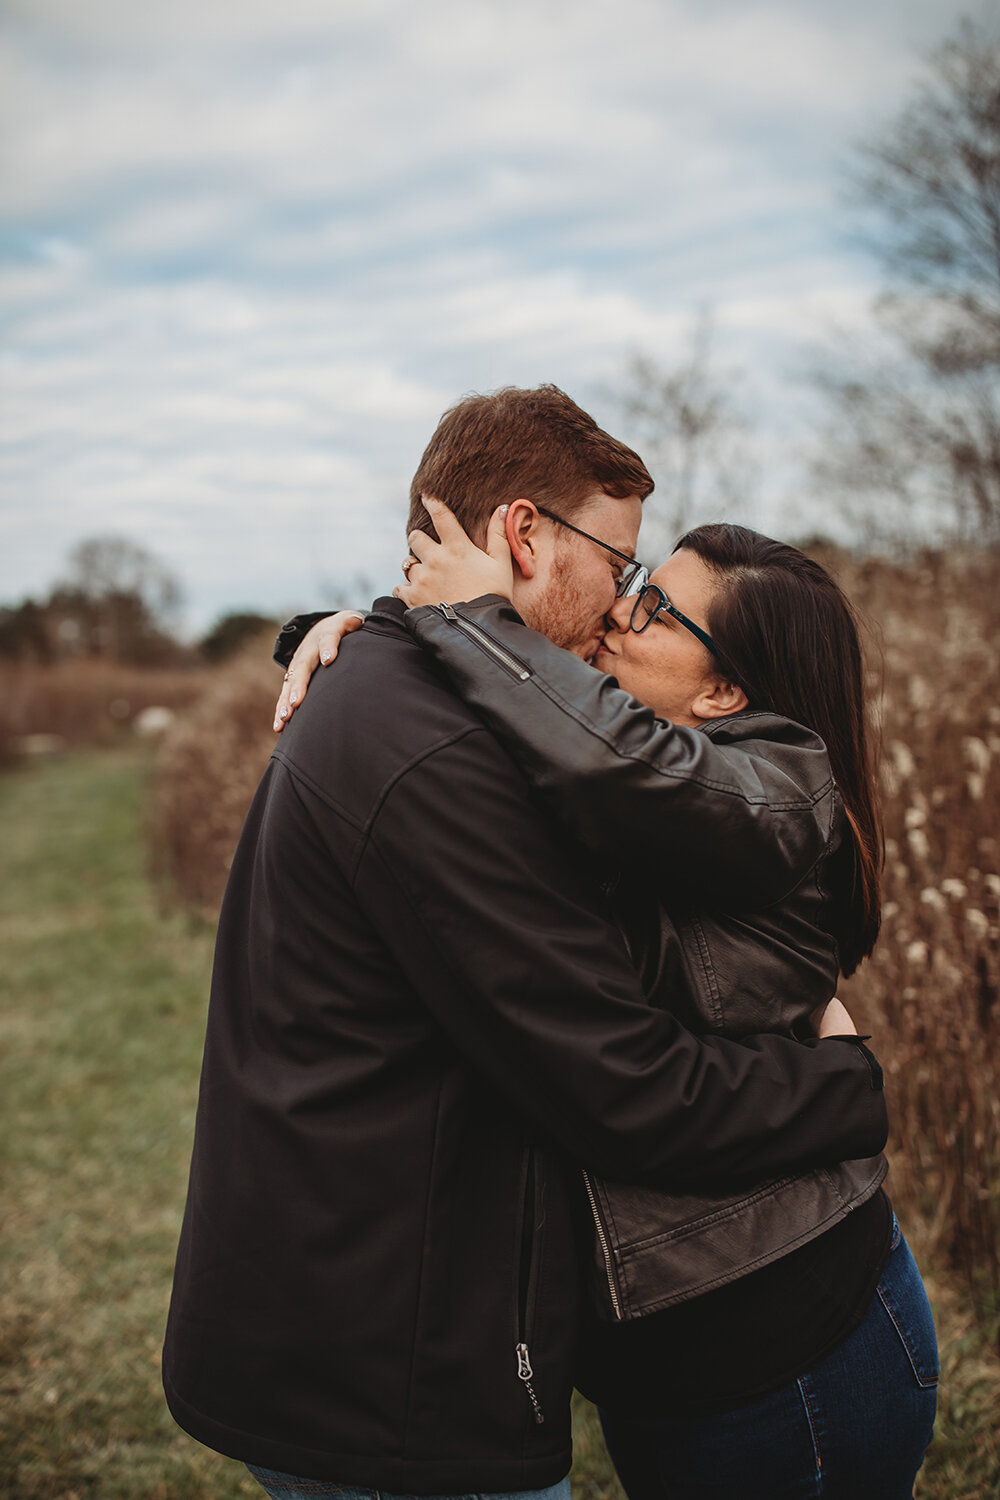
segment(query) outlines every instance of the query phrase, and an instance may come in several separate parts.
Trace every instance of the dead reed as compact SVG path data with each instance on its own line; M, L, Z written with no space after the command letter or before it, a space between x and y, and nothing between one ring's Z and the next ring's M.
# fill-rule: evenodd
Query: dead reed
M883 635L884 682L877 698L883 749L881 774L887 838L883 930L875 955L842 990L842 997L871 1032L888 1074L892 1121L893 1197L926 1221L933 1249L968 1280L986 1317L995 1318L1000 1298L1000 724L1000 583L995 558L931 556L906 569L883 565L841 566L841 580Z
M276 738L270 727L282 673L269 659L274 634L270 632L229 663L206 674L205 687L196 705L164 735L148 818L153 873L168 902L173 901L215 921L241 825Z

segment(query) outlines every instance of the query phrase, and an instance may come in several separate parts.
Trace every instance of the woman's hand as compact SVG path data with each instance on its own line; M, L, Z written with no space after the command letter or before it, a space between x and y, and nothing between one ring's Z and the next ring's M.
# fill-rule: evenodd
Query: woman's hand
M820 1038L857 1035L857 1028L846 1008L838 998L834 998L824 1006L817 1007L811 1014L810 1019L814 1030Z
M413 531L408 539L413 560L404 565L407 581L392 592L409 607L444 602L466 601L488 594L497 594L510 599L513 592L513 564L505 530L508 505L500 506L490 519L484 551L473 543L449 508L433 497L423 496L423 502L436 528L440 541L435 541L422 531Z
M364 616L358 612L340 611L321 620L309 630L294 653L285 676L281 693L276 704L273 728L277 733L281 731L305 696L311 676L319 664L327 666L336 658L341 641L348 634L360 628L364 622Z

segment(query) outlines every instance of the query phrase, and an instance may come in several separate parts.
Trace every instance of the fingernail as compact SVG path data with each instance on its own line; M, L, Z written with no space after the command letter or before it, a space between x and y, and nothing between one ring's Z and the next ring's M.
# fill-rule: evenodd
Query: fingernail
M287 718L289 710L283 707L279 712L279 717L283 720Z
M294 690L291 694L290 692L289 701L290 705L294 705L296 703L298 695Z
M280 729L282 725L282 721L281 718L275 718L273 725L273 729L276 731Z
M325 666L332 660L332 652L328 651L321 653L321 660Z

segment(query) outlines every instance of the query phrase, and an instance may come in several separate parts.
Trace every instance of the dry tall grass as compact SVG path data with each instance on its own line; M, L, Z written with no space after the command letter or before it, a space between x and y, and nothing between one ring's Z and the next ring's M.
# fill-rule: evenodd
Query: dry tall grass
M883 636L884 683L879 702L883 744L882 779L887 839L884 924L876 954L841 991L865 1028L871 1029L890 1078L894 1198L918 1210L930 1228L932 1246L977 1289L983 1311L996 1314L1000 1283L1000 725L1000 581L995 559L929 557L907 569L871 565L840 568L842 582Z
M98 659L71 659L49 666L26 662L0 661L0 759L11 759L30 736L50 736L69 747L105 745L118 739L143 709L157 705L176 710L190 705L202 692L204 672L198 669L166 669L126 667Z
M884 667L872 676L884 743L882 776L888 840L884 931L874 957L841 991L865 1030L871 1030L889 1077L894 1201L928 1223L927 1244L969 1279L985 1316L996 1312L1000 1237L1000 753L1000 588L995 559L932 556L905 567L825 556L880 636ZM244 811L274 742L268 723L279 680L263 643L221 682L165 744L155 823L159 857L186 902L202 910L216 909Z
M252 795L276 741L270 725L281 681L281 671L269 660L274 635L269 631L228 664L206 674L204 691L195 706L164 735L148 821L153 869L167 897L213 920L217 914L238 835Z

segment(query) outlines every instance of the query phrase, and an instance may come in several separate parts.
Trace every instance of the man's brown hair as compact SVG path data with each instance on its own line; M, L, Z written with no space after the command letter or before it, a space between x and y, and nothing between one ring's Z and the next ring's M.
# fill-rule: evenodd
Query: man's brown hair
M653 479L637 454L608 434L566 394L552 384L532 389L506 387L488 395L473 394L464 398L444 414L423 455L412 483L408 530L434 531L420 497L425 493L448 504L474 541L483 541L489 518L497 506L523 497L569 518L597 488L614 498L645 497L653 490Z

